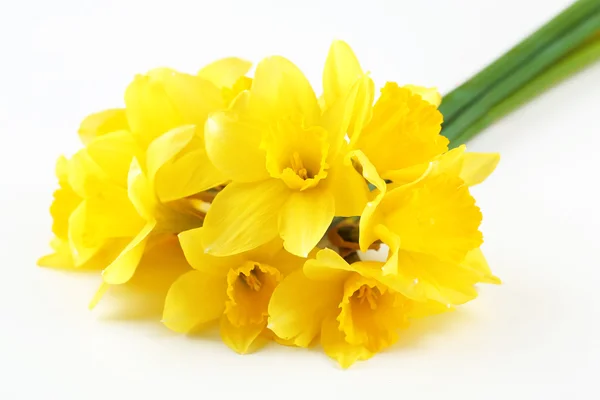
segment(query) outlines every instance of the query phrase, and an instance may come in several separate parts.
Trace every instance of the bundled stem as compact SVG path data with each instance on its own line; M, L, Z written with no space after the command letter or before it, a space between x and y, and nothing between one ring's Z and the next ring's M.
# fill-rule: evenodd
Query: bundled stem
M579 0L552 20L472 78L445 96L440 109L445 119L443 134L450 139L452 148L458 146L483 129L489 124L560 80L565 78L594 61L600 56L588 43L600 30L600 2L596 0Z

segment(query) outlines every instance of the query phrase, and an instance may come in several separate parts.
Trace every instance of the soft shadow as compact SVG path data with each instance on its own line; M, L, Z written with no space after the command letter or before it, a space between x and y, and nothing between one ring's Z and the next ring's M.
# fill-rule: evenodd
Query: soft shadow
M410 325L399 333L400 338L397 343L387 351L394 352L404 351L409 348L413 349L435 336L447 335L448 333L459 329L463 330L476 319L472 312L465 309L456 309L454 311L413 320Z

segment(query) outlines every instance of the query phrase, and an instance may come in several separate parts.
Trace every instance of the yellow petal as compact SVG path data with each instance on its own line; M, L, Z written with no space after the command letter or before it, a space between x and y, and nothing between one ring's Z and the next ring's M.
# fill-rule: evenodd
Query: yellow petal
M205 66L198 72L198 76L211 82L218 87L231 87L240 77L245 75L250 69L253 63L236 57L227 57L213 62Z
M324 99L327 106L331 106L339 98L345 96L357 80L363 76L363 71L357 58L350 46L346 43L340 40L334 40L330 47L323 73L323 85Z
M281 237L284 241L284 246L286 250L295 255L302 257L307 257L309 253L317 244L325 234L335 215L335 205L333 197L329 191L318 188L299 192L293 192L285 204L279 216L279 232Z
M465 152L460 176L468 186L473 186L483 182L495 169L500 159L500 155L497 153L483 153Z
M424 100L438 108L441 103L442 99L442 95L438 92L437 88L429 88L413 85L406 85L403 87L409 89L412 93L417 94Z
M360 229L359 244L362 252L367 251L370 245L375 242L378 238L374 232L373 227L379 224L382 218L380 213L375 213L386 192L387 188L385 181L380 177L376 169L367 156L360 151L353 151L350 155L355 157L362 169L362 174L364 178L376 188L376 195L372 200L368 202L361 216L360 223Z
M371 117L374 94L374 84L371 78L365 75L356 81L346 94L336 99L323 113L320 124L329 132L330 150L332 157L336 156L341 148L348 144L354 148L360 133Z
M68 235L68 224L69 217L82 200L73 190L68 183L68 178L66 170L68 162L65 157L60 157L57 161L57 175L59 178L60 187L53 192L53 200L50 208L50 212L53 219L52 231L58 238L66 239ZM59 176L59 170L63 176Z
M461 179L446 174L425 178L419 185L401 187L388 192L380 205L385 220L384 224L394 233L398 235L401 241L401 247L405 250L430 254L447 261L460 262L468 251L479 246L482 242L482 235L478 228L481 222L481 212Z
M85 200L86 204L85 228L89 235L104 238L132 237L136 235L143 226L145 222L139 215L129 199L127 190L119 188L107 188L102 195L89 198Z
M336 281L341 284L348 276L350 272L355 271L338 253L330 249L324 249L319 251L314 259L310 259L305 262L303 269L305 275L312 280L317 280Z
M433 300L442 304L459 305L467 302L477 297L477 292L473 286L480 281L480 274L452 263L441 261L429 255L403 251L399 251L397 259L397 274L387 275L386 284L394 290L415 301L421 301Z
M216 257L206 253L202 245L202 240L204 228L195 228L179 233L178 237L187 260L194 269L201 271L206 274L210 274L225 277L230 268L236 267L244 261L244 257L240 255L221 257Z
M97 236L87 228L87 203L84 201L78 205L69 217L68 238L71 253L75 267L78 267L85 263L89 260L100 250L104 243L104 238Z
M111 180L116 185L126 187L128 171L133 157L138 154L138 148L133 136L130 132L122 130L106 134L88 143L87 147L87 151L89 155L94 161Z
M483 254L480 248L476 248L467 253L466 257L461 264L463 267L472 271L475 271L481 275L480 281L482 282L494 284L501 284L501 280L497 277L493 275L488 263Z
M286 276L295 271L303 267L304 263L307 259L300 257L291 254L281 247L280 250L270 257L268 263L279 270L284 276ZM282 242L278 240L280 243Z
M163 202L169 202L199 193L209 189L226 183L229 179L210 162L204 149L200 148L193 151L188 152L171 162L161 168L158 173L155 188L159 199Z
M272 330L276 335L285 340L292 340L296 346L307 347L320 332L321 325L325 317L336 310L343 292L343 281L309 280L300 269L284 278L274 290L268 307L269 321L268 328Z
M435 301L427 301L423 302L413 302L411 307L407 314L410 319L415 319L427 317L453 311L456 309L452 307L449 307L445 304L440 303Z
M128 195L131 202L139 214L141 216L146 220L153 220L155 215L155 210L158 204L158 200L156 197L152 183L143 172L138 160L134 158L131 163L128 175Z
M249 324L241 326L233 326L226 316L221 317L220 330L220 334L223 341L226 345L239 354L246 354L256 349L253 345L259 336L265 329L265 324Z
M191 124L202 126L210 112L216 111L225 105L219 88L209 81L200 77L181 73L165 68L160 68L151 71L146 75L138 75L128 87L125 93L125 100L128 120L133 131L143 144L147 144L160 135L176 127Z
M173 283L166 296L162 322L171 330L182 333L187 333L199 326L218 319L223 313L225 306L227 285L224 277L218 277L198 271L189 271L180 277Z
M357 361L370 359L374 354L362 345L353 345L348 343L345 339L344 333L339 329L339 325L335 317L329 317L322 323L321 338L321 343L324 350L327 355L337 361L344 370L349 367Z
M268 175L265 165L265 151L260 146L262 135L260 126L236 117L232 112L214 113L207 121L204 134L207 154L209 158L220 171L235 181L242 182L251 182L265 179Z
M368 201L369 191L367 183L362 175L353 166L350 157L339 157L333 164L328 171L328 175L325 183L327 190L331 192L334 198L335 204L335 216L357 216L361 215Z
M103 299L103 318L107 313L110 318L129 319L145 319L160 320L164 309L165 298L169 289L178 277L192 269L186 261L176 238L170 235L158 241L152 246L148 246L134 276L125 285L104 285L110 287L110 297Z
M53 253L40 257L37 261L38 266L54 268L62 268L69 269L74 268L74 265L68 241L56 237L51 241L51 246L53 249Z
M80 197L91 197L102 193L107 183L110 183L110 178L91 157L85 148L75 153L68 163L68 184Z
M153 182L158 171L161 167L171 160L188 145L195 135L196 129L195 125L188 125L175 128L161 135L151 142L147 150L147 157L146 161L148 173L148 178Z
M86 145L96 138L111 132L122 130L126 130L129 128L126 115L125 109L109 109L87 116L80 125L78 132L80 138L84 145Z
M290 193L286 186L278 180L271 179L258 183L233 183L226 186L224 190L219 193L214 200L204 222L204 230L202 242L206 252L216 256L224 256L236 254L253 249L275 238L278 234L278 215Z
M104 270L102 275L105 283L112 284L122 284L128 281L133 276L144 253L149 236L157 223L154 221L149 221L142 229L132 240L119 256Z
M368 124L361 133L355 146L362 150L375 166L382 176L387 177L386 172L429 162L437 156L447 151L448 140L440 134L443 117L436 107L423 100L420 96L412 94L410 90L400 87L396 83L389 82L382 90L380 97L374 105L372 117ZM394 151L381 151L382 147L392 149Z
M253 109L260 109L272 122L287 117L303 117L306 126L313 126L317 124L321 112L314 92L309 82L299 68L290 61L280 56L274 56L265 59L257 65L250 98Z

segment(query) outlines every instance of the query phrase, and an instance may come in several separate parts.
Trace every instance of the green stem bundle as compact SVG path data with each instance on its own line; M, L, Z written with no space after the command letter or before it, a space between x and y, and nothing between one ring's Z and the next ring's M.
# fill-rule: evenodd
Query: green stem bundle
M445 120L442 133L451 140L450 147L455 147L465 142L496 120L512 111L545 90L600 58L600 47L597 40L594 40L600 31L600 0L579 0L537 31L469 80L445 96L440 108Z

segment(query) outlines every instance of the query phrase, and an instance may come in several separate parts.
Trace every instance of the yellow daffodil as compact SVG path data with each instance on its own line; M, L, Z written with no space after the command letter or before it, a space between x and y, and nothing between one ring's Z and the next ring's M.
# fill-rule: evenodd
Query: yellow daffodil
M416 301L434 300L446 304L461 304L475 298L477 294L472 285L479 282L499 283L499 279L493 276L479 248L483 240L479 227L481 220L481 213L461 176L474 178L473 182L479 181L482 175L471 168L464 168L464 148L460 147L446 154L437 161L430 163L429 168L416 180L389 190L386 184L366 157L359 153L362 166L368 172L363 175L377 187L378 195L366 207L360 221L360 247L365 252L372 243L379 240L389 246L390 255L382 269L382 273L395 275L400 293ZM483 163L480 171L487 170L487 164Z
M60 189L56 191L51 211L54 221L55 238L52 243L54 253L40 260L40 264L80 267L89 265L105 267L104 278L107 283L120 284L130 279L148 244L164 236L200 225L204 214L198 210L200 200L193 197L206 190L225 183L227 179L209 162L204 148L203 129L205 119L209 112L225 108L234 92L244 90L249 83L243 76L250 66L248 62L235 58L218 60L201 70L197 77L165 69L152 70L145 76L138 75L126 91L126 109L113 109L90 115L81 124L79 134L86 147L75 154L71 160L60 159L57 167Z
M225 108L231 99L232 92L244 90L250 82L243 76L251 65L247 62L236 58L222 59L207 66L194 76L163 68L150 71L147 75L138 75L126 90L126 114L133 136L142 150L131 162L127 180L127 190L130 201L145 223L121 254L106 269L103 274L104 281L109 284L121 284L127 282L133 275L147 245L163 235L175 235L182 231L200 226L204 217L200 200L194 197L203 191L227 183L227 177L212 165L206 154L203 135L204 123L209 113Z
M322 109L307 79L295 65L283 57L270 57L259 63L250 90L242 92L234 101L229 110L212 114L205 125L205 139L208 156L218 169L233 181L216 197L206 218L203 242L206 251L213 255L224 256L245 252L279 237L283 238L285 250L300 256L306 256L322 237L335 216L359 216L368 198L368 188L363 178L353 167L347 155L350 148L345 137L350 126L356 123L353 110L368 104L371 89L365 76L345 76L343 67L338 75L334 67L339 61L334 45L328 57L324 74L324 96L321 101ZM350 80L357 81L347 89L340 87Z
M335 252L329 249L325 249L318 252L315 259L307 260L302 269L292 272L274 289L269 306L269 328L281 338L301 347L308 347L318 336L326 354L338 361L343 368L347 368L357 360L365 360L395 343L398 339L398 331L407 326L410 319L438 313L447 310L446 306L431 302L420 303L411 300L397 290L395 277L385 276L381 270L382 262L356 262L349 264Z
M248 252L226 257L216 257L206 254L201 246L204 228L197 228L180 233L179 238L186 257L194 270L183 274L171 287L166 297L163 318L164 325L177 332L186 333L201 328L214 321L219 321L222 340L236 352L244 354L256 347L258 338L268 336L267 323L267 310L271 294L283 277L292 271L301 267L304 260L287 253L282 247L280 239Z
M236 93L245 89L250 85L251 81L244 76L251 66L249 62L236 58L225 58L217 61L201 69L197 75L186 74L167 68L158 68L150 71L144 75L137 75L125 92L126 114L130 129L143 145L147 145L159 136L174 128L186 125L195 125L200 136L209 113L229 107L229 103Z

